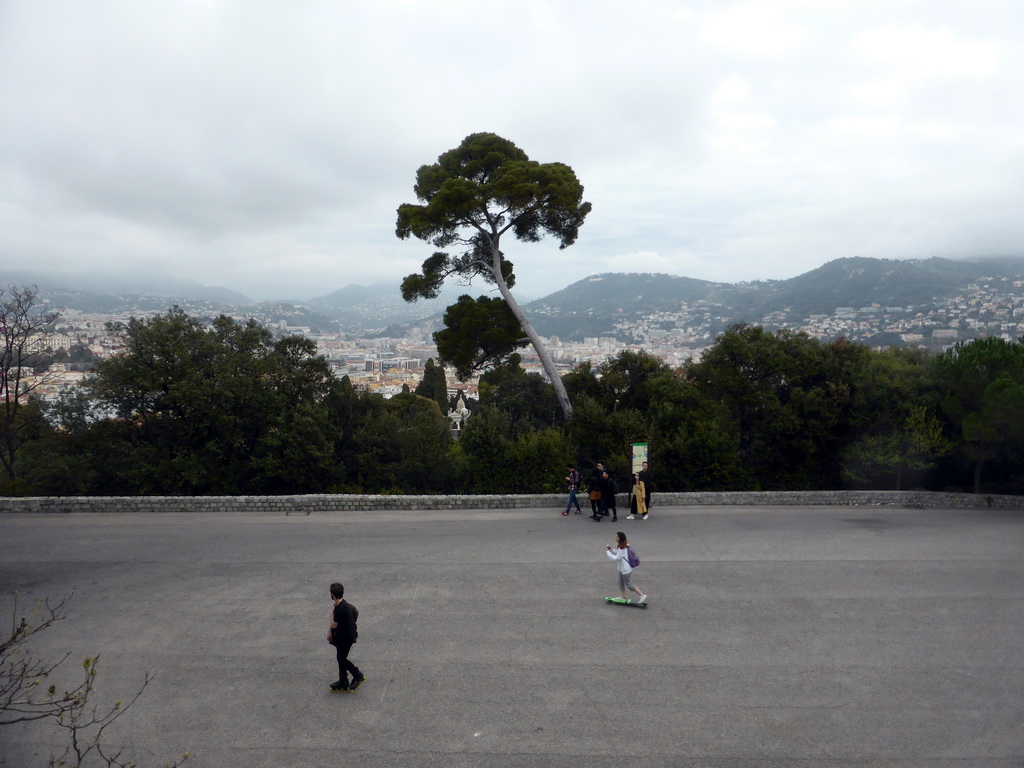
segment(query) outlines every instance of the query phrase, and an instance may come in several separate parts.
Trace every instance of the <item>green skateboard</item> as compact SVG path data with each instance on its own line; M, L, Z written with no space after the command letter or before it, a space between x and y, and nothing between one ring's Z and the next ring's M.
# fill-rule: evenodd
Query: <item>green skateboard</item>
M606 602L622 605L644 609L648 608L648 602L640 603L636 602L631 599L625 599L618 597L605 597Z

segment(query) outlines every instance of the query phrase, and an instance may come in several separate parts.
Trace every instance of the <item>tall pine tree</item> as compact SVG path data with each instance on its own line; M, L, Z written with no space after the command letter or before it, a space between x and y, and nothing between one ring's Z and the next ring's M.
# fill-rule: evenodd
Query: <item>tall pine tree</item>
M423 377L415 390L415 394L435 400L439 405L443 415L449 413L449 403L445 371L442 365L435 364L433 358L429 358L425 364Z

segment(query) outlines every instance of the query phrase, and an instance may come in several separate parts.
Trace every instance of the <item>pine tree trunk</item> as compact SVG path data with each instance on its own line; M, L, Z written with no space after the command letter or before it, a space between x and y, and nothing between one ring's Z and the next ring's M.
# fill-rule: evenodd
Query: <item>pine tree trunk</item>
M561 411L566 421L570 420L573 410L568 394L554 364L553 360L541 339L528 320L525 314L512 295L503 277L501 270L501 258L500 251L496 246L492 246L492 272L499 291L536 351L541 361L543 367L554 388Z

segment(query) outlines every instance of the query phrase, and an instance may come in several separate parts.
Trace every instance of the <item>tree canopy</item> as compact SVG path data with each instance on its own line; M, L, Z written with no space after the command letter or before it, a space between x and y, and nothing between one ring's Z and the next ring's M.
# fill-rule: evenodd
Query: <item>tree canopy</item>
M481 296L475 299L463 294L456 303L448 307L444 315L444 328L433 334L439 356L454 367L459 377L463 381L487 367L507 362L517 349L530 344L523 337L523 330L504 299Z
M12 286L0 289L0 469L0 488L16 488L19 473L17 463L21 447L28 436L38 431L41 426L40 409L29 404L31 393L42 384L44 379L33 375L37 366L45 370L48 363L41 344L43 331L59 317L59 313L46 311L37 306L37 293L35 288Z
M415 394L432 399L437 402L442 414L447 414L449 407L449 401L447 383L443 366L435 364L433 358L428 358L425 365L423 375L415 390Z
M586 470L601 460L619 481L628 482L631 442L648 443L657 491L773 490L912 487L1024 493L1024 346L990 338L962 344L937 357L915 350L877 350L844 341L823 342L798 333L737 325L721 335L700 359L675 370L648 352L626 349L597 365L581 364L563 380L576 405L570 420L562 416L554 385L539 374L525 372L515 351L495 363L480 377L479 399L459 433L451 430L443 368L430 363L418 389L387 399L334 376L310 340L292 336L277 339L258 324L221 317L208 324L177 310L110 329L123 335L125 351L98 364L91 382L56 404L33 396L21 406L19 447L17 484L9 482L5 492L32 495L368 493L533 493L562 491L566 461Z
M269 331L252 321L243 324L223 315L207 327L177 308L148 320L133 319L124 330L126 352L100 363L89 389L99 412L115 415L116 420L97 420L77 436L82 445L106 458L92 466L95 484L120 486L121 493L204 493L292 492L310 488L333 476L333 442L326 401L337 383L312 341L292 336L274 341ZM104 474L116 472L120 479L103 481Z
M999 338L984 338L965 343L961 342L935 359L936 374L944 388L941 407L949 421L954 436L960 440L960 451L974 464L973 489L978 493L986 465L1001 460L1018 465L1024 445L1024 345L1005 341Z

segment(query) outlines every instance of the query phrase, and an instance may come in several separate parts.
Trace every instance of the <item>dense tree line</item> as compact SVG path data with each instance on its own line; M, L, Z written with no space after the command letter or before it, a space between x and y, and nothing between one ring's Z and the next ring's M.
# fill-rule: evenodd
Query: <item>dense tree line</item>
M443 367L431 363L418 390L387 399L357 390L347 378L336 379L309 340L290 336L276 341L263 327L222 317L207 327L178 309L148 320L134 320L124 328L125 353L99 363L89 386L45 411L19 439L17 474L3 477L4 493L39 495L248 494L351 492L394 493L504 493L561 491L567 461L585 469L601 460L625 480L632 442L648 442L658 490L776 490L916 487L1004 493L1024 492L1024 345L991 338L960 344L941 356L897 347L879 351L844 341L822 342L799 333L736 325L721 336L701 359L674 370L645 352L626 351L597 366L583 364L562 378L575 408L567 421L553 387L539 375L524 371L516 354L482 376L479 399L458 440L451 435ZM34 400L17 418L41 409Z

